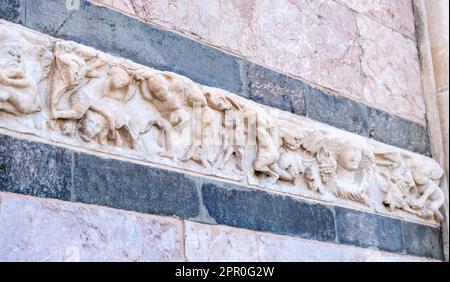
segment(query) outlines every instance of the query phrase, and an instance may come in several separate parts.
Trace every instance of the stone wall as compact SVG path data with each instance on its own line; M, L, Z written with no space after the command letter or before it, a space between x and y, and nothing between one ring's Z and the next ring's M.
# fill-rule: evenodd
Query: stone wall
M431 261L426 259L362 248L323 243L291 237L250 231L219 225L210 225L164 216L147 215L102 207L31 197L20 196L16 194L0 192L0 261L69 261L73 262L80 261L208 261L395 261Z
M18 42L35 45L35 50L47 49L52 56L49 65L43 56L22 56L35 77L43 73L36 85L36 110L19 107L9 97L0 101L0 259L0 261L20 260L59 261L237 261L431 261L444 259L438 210L429 206L437 205L416 189L437 189L442 174L431 158L431 153L411 2L407 1L283 1L199 1L81 1L80 9L68 10L63 1L1 0L0 5L0 40L8 48ZM170 160L153 149L169 150L157 140L157 132L140 129L134 136L129 123L110 130L117 134L129 133L120 140L110 134L90 136L82 123L103 119L90 113L89 107L78 117L65 113L58 117L62 107L73 110L71 101L57 105L56 95L72 97L71 88L82 89L87 84L69 85L64 67L65 60L88 65L97 60L104 61L93 74L88 73L78 81L108 81L125 70L139 89L126 100L99 97L96 103L111 105L94 111L104 114L112 108L114 114L140 119L151 114L158 116L161 105L148 106L142 84L160 75L184 85L180 91L193 98L199 90L207 103L201 106L201 117L213 113L219 127L225 126L226 110L255 111L260 115L255 124L265 123L274 117L282 135L263 140L266 128L256 125L257 144L242 147L242 156L236 150L223 170L201 159L216 149L203 145L204 130L189 159L181 156ZM323 183L323 192L309 173L318 173L322 156L337 161L334 171L327 171L332 179L367 179L367 192L333 192L336 184ZM360 149L365 160L359 160L358 168L343 171L338 157L345 151L338 147ZM255 164L268 139L282 142L274 146L278 158L265 170ZM416 199L424 198L425 207L397 197L397 180L404 180ZM289 155L299 158L312 157L305 166L292 163L284 166L282 160L290 160ZM159 138L174 128L167 126L160 129ZM0 51L0 65L11 59ZM392 180L392 184L378 184L384 178ZM373 162L366 171L365 161ZM195 107L189 117L195 120ZM323 149L313 148L323 143ZM181 108L189 108L186 101Z
M111 7L140 19L180 33L236 55L278 71L307 81L338 94L425 125L425 107L421 84L412 5L410 0L388 1L357 1L347 0L317 1L223 1L219 0L209 1L169 1L93 0L92 2Z

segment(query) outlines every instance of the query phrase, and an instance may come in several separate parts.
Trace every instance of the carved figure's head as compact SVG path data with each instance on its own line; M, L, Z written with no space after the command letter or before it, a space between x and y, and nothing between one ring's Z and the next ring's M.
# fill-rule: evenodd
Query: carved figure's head
M207 101L203 93L197 85L192 82L190 82L185 89L188 104L194 106L194 105L203 107L207 105Z
M225 96L219 95L211 91L208 91L204 93L204 95L207 101L209 107L220 111L224 111L232 109L232 107L231 103L227 100Z
M110 85L111 89L116 90L122 89L126 87L130 84L130 76L128 72L124 69L120 67L116 66L117 67L112 68L110 74L111 74Z
M337 160L340 165L344 168L348 170L353 171L358 170L361 164L362 158L362 149L349 145L344 145L344 146L339 152L337 156Z
M76 123L72 120L61 120L60 124L60 128L63 134L67 136L73 136L76 131Z
M79 130L85 140L86 139L92 140L96 138L96 136L100 134L106 127L106 119L102 116L94 112L90 111L89 110L81 120L80 119L79 126Z
M67 53L62 55L57 58L57 63L61 72L62 77L64 81L70 85L75 85L79 83L86 75L87 68L86 67L86 63L83 59L76 55L71 53Z
M158 99L159 100L164 101L168 98L167 97L169 90L169 83L163 74L154 74L148 79L148 83L149 89L154 97Z

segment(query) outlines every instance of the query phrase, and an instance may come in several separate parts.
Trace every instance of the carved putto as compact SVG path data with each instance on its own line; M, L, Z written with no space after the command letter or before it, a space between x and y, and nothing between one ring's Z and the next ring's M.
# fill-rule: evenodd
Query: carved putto
M419 160L415 159L410 156L396 152L389 151L377 154L378 162L380 166L380 175L384 181L379 187L384 193L383 203L392 211L396 209L400 209L425 219L434 219L439 222L443 220L443 216L439 210L443 205L445 201L444 195L439 186L439 182L445 172L434 161L420 156Z
M71 43L59 43L55 44L55 52L56 62L51 83L50 104L49 106L53 120L60 122L61 131L68 136L72 136L76 133L86 142L95 141L102 145L110 143L120 146L125 145L133 149L140 133L138 125L126 107L127 102L132 98L137 89L137 83L130 70L125 64L110 64L99 54L92 53L88 50L75 46Z
M0 127L21 131L56 141L146 161L224 178L267 189L361 208L435 223L444 220L440 210L446 200L438 183L445 172L431 159L345 132L284 112L263 106L218 88L201 85L186 77L170 72L160 71L103 53L80 44L54 39L0 20ZM34 121L21 126L24 119Z
M49 40L41 37L37 37L33 34L18 33L1 24L0 27L0 110L18 116L39 112L41 108L37 103L37 98L39 94L38 84L48 76L53 59L53 55L51 52L51 45Z

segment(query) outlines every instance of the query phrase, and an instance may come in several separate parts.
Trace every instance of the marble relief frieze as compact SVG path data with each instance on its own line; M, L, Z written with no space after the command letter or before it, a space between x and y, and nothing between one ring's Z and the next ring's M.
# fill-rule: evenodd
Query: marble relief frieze
M444 219L439 209L444 205L444 195L439 185L444 172L440 166L432 159L328 126L287 112L264 106L224 90L199 84L179 74L152 69L124 59L112 56L74 42L59 40L4 21L0 21L0 128L33 135L55 142L225 179L246 185L329 203L356 208L435 225Z

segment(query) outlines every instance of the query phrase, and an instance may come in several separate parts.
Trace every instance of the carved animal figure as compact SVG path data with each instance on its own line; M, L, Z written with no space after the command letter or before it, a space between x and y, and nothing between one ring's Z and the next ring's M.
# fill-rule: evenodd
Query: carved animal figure
M0 110L19 116L22 115L29 114L40 111L40 107L35 103L37 92L37 85L30 79L26 73L18 69L14 69L10 70L0 70Z
M286 150L280 153L280 157L277 164L282 173L278 174L280 175L280 179L286 181L295 182L298 176L302 174L304 170L302 160L300 156L292 153L294 152L290 150Z
M382 172L381 175L387 182L387 186L379 188L385 193L383 201L384 204L388 206L391 212L393 212L397 209L401 209L414 214L418 213L409 207L408 198L411 193L411 190L415 187L414 183L409 180L411 176L410 172L405 172L405 174L395 177L389 176Z

